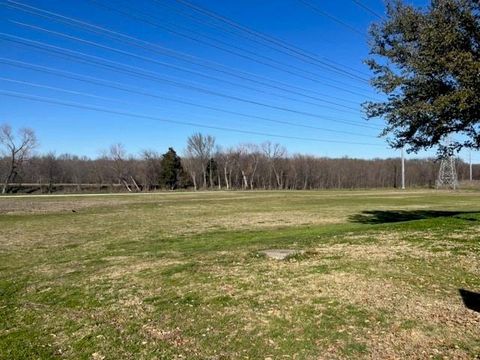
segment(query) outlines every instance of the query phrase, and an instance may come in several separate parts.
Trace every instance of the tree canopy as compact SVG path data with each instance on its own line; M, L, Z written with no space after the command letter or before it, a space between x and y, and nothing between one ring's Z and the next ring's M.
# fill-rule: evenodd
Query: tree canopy
M374 74L372 83L375 88L386 95L385 101L364 103L364 107L368 118L383 117L387 124L382 135L387 136L390 144L395 148L407 147L407 151L414 152L439 145L440 152L459 150L464 147L478 149L480 145L479 121L480 115L480 2L471 0L432 0L430 6L424 10L405 4L399 0L395 0L387 3L387 18L371 27L371 58L366 61ZM457 134L447 146L444 141L450 134Z

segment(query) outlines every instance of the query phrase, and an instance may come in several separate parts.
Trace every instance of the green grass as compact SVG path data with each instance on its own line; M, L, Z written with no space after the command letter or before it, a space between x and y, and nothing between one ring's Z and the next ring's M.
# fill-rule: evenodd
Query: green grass
M40 197L0 197L0 359L171 359L394 358L473 358L480 355L480 313L466 308L459 294L459 288L480 293L480 192L384 191L259 192L172 193L139 195ZM304 249L305 253L292 256L283 261L270 260L259 252L271 248Z

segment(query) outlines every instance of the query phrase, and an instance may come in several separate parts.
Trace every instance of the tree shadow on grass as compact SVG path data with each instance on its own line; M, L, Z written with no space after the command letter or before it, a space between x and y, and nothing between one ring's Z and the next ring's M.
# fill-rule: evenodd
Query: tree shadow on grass
M461 295L464 305L469 309L478 312L480 312L480 293L478 293L463 289L459 289L460 297Z
M475 214L479 211L447 211L425 210L414 210L410 211L396 210L383 211L379 210L373 210L371 211L364 211L359 214L353 215L348 219L352 222L366 224L378 224L402 222L443 217L453 217L466 214ZM462 217L463 220L478 221L478 219L474 217Z

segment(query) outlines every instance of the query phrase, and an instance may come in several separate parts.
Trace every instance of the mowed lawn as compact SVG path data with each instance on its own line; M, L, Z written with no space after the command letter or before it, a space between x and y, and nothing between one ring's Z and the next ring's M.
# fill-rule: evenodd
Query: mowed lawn
M394 191L375 191L162 193L141 195L16 197L0 197L0 359L339 359L405 359L473 359L480 356L480 313L478 295L480 291L480 192ZM283 260L273 260L261 255L261 249L303 249L306 253Z

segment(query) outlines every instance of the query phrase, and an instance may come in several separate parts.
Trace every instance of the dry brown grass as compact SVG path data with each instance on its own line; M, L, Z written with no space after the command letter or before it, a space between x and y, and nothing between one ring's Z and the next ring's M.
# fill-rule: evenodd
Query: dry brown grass
M10 358L23 352L38 358L217 359L257 358L286 359L427 359L431 358L470 359L480 353L480 314L465 307L458 293L459 287L476 291L480 288L478 214L408 221L403 224L372 224L349 223L350 215L373 209L452 209L452 199L467 212L476 208L479 196L465 193L438 196L428 191L408 193L403 197L397 192L286 193L181 194L112 197L23 200L17 205L14 199L0 199L2 230L0 237L1 274L0 281L0 316L0 346L0 358ZM304 253L283 262L255 255L267 248L305 249Z

